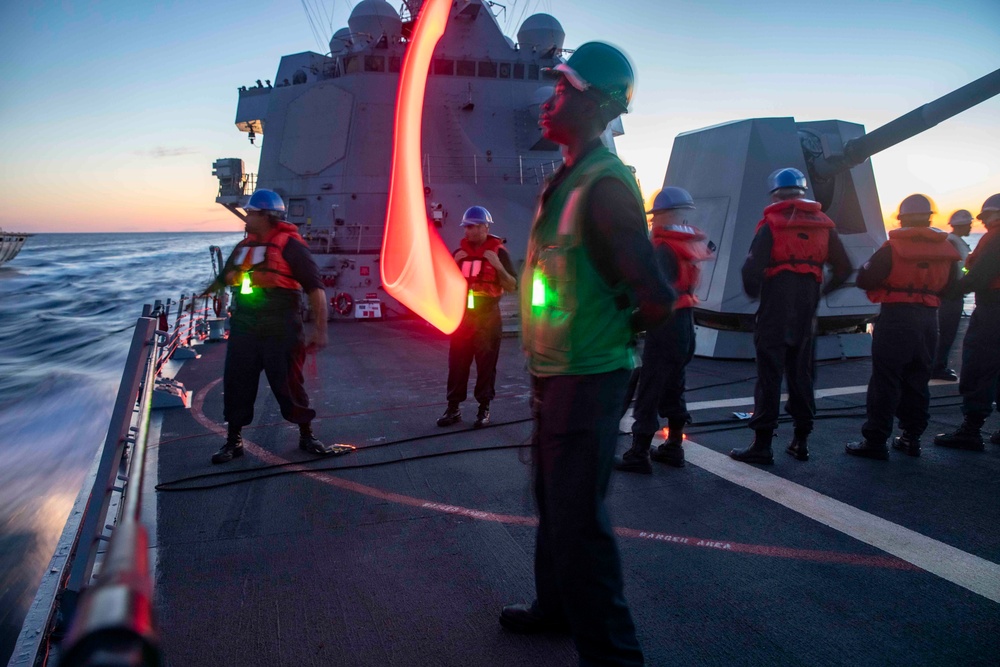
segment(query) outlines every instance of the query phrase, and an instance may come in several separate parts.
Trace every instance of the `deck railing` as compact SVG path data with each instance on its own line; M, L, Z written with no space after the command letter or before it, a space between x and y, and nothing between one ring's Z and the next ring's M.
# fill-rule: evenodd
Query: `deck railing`
M94 485L82 522L75 556L71 565L63 598L77 597L69 624L69 631L61 647L60 667L94 664L159 665L160 659L153 615L153 590L148 561L148 535L141 521L141 505L150 415L156 370L169 334L156 326L166 319L147 305L137 322ZM97 573L93 578L99 545L106 541L107 548ZM106 523L115 499L118 513L113 524ZM94 663L99 653L104 662Z

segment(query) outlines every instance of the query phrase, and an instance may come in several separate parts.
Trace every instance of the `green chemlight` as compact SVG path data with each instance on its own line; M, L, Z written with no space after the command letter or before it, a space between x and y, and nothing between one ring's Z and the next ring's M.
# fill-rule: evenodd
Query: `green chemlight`
M468 293L467 305L467 309L474 309L475 305L474 300L474 295L471 289Z
M533 275L532 289L531 306L544 306L546 301L545 298L545 283L544 276L537 268Z
M251 284L250 273L244 273L243 275L240 293L245 295L253 293L253 288Z

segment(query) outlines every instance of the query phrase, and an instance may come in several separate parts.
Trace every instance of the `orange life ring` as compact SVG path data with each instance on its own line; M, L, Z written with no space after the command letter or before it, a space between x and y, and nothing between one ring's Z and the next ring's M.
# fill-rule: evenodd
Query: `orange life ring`
M339 315L344 316L348 315L352 310L354 303L352 296L346 292L341 292L331 299L331 304L334 309Z

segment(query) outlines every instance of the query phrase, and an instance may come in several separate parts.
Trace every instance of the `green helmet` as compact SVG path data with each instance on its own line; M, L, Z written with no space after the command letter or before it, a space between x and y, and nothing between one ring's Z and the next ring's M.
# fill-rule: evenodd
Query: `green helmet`
M634 86L634 71L629 59L622 51L608 44L599 42L588 42L577 48L567 61L552 68L548 72L562 74L572 86L581 91L595 91L608 102L618 114L627 113Z

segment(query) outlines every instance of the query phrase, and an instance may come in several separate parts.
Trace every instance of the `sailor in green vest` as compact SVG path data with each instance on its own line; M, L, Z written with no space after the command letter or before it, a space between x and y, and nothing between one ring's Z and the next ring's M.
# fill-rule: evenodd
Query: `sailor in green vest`
M534 488L539 514L535 561L536 598L532 603L508 605L501 610L500 625L513 632L565 632L573 635L582 665L642 665L644 660L624 596L619 552L604 502L613 463L621 406L633 362L632 347L634 333L667 320L676 296L658 269L650 242L641 195L633 173L600 141L610 122L627 110L634 82L632 66L622 51L601 42L581 45L568 61L548 71L557 78L552 96L542 106L539 121L544 137L561 145L566 162L546 183L532 227L521 284L522 341L532 377L534 430Z

